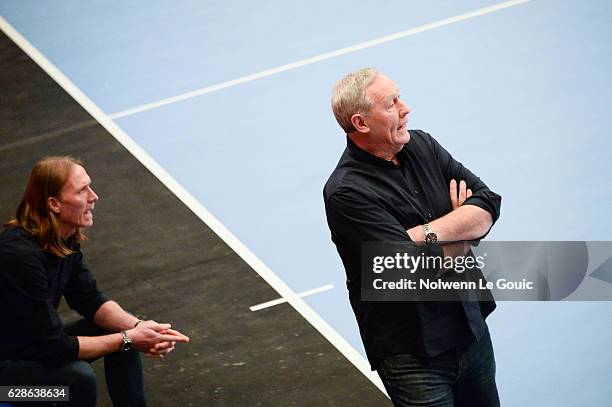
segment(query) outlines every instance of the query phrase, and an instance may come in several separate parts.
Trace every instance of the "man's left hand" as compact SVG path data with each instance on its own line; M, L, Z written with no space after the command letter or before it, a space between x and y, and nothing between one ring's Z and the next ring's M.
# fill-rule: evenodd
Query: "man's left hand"
M176 342L172 341L165 341L157 344L147 352L145 354L146 357L155 358L164 358L168 354L175 349ZM176 336L178 338L189 338L178 331L171 329L167 329L159 332L160 334Z
M455 179L451 179L449 187L449 192L453 210L454 210L461 206L467 198L471 197L472 193L471 189L468 189L465 181L461 180L459 183L459 191L457 191L457 183Z

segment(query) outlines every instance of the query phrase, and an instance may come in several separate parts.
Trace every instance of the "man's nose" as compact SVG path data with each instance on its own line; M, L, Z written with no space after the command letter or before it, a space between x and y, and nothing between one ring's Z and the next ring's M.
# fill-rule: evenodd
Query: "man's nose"
M93 189L90 188L90 195L89 199L92 203L93 202L97 201L99 197L98 196Z
M401 105L399 110L401 118L402 117L404 117L410 113L411 111L410 107L402 101L400 100Z

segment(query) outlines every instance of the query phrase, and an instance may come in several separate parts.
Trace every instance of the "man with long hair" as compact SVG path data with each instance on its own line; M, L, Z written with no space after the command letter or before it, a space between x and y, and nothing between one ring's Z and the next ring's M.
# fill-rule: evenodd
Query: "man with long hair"
M140 320L126 311L117 303L106 298L97 287L96 282L84 262L79 243L85 239L82 229L93 226L93 210L98 197L91 186L91 181L81 162L69 156L43 157L33 168L22 200L17 209L15 218L9 221L0 235L0 324L5 332L0 337L0 385L18 386L69 386L70 403L79 406L95 406L97 396L96 376L88 362L104 356L106 380L110 397L115 405L146 406L140 351L150 357L162 358L173 350L176 342L189 342L188 338L167 324ZM84 319L65 325L56 311L63 295L68 305L82 315Z

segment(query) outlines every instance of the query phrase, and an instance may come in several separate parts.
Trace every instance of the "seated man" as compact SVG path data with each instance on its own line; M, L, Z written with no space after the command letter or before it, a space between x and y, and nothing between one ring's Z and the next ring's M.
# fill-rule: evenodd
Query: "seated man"
M92 406L96 405L97 391L95 375L88 362L104 356L106 378L110 397L115 405L146 406L140 351L151 357L162 358L173 350L176 342L188 342L189 338L165 324L140 320L122 309L116 302L108 300L98 289L95 280L85 264L80 249L80 243L85 237L80 229L93 226L93 209L98 197L91 187L91 180L80 162L70 157L48 157L39 161L32 170L23 199L17 209L15 218L6 224L5 229L0 235L0 324L5 331L0 340L0 385L21 386L69 386L70 403L77 406ZM64 326L57 311L62 295L66 298L68 305L86 318Z

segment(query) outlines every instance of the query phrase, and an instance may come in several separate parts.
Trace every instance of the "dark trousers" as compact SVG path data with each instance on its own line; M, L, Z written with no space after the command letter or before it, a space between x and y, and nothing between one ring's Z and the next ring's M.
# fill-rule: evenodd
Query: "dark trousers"
M47 366L35 361L0 361L0 384L5 385L17 385L40 386L46 385L69 386L70 406L96 406L97 392L96 376L90 364L94 359L85 361L81 360L74 361L57 366ZM144 390L142 363L140 353L133 351L118 351L104 357L105 375L109 394L114 406L146 406L146 400ZM109 334L86 320L81 320L66 325L64 329L67 334L73 336L97 336ZM58 403L60 407L68 404ZM53 405L50 401L45 405ZM38 402L34 405L44 405Z
M432 358L420 358L407 354L396 355L383 359L377 371L395 407L421 406L442 407L498 407L500 403L495 380L495 361L488 328L482 338L462 349L452 349Z

